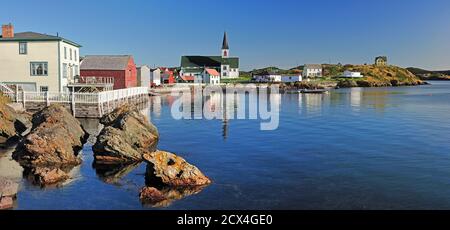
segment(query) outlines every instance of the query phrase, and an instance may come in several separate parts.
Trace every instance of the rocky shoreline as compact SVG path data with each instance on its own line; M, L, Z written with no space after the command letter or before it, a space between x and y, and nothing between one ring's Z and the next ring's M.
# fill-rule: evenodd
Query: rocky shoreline
M100 122L104 126L97 137L93 149L95 161L94 166L97 173L105 183L114 183L143 162L147 164L147 169L145 175L145 184L137 195L143 204L158 207L166 206L174 201L199 192L212 181L197 168L190 164L184 159L172 153L157 150L159 135L157 128L136 108L128 105L123 105L101 118ZM62 186L64 182L71 178L70 171L75 167L83 163L79 153L88 139L89 135L84 129L79 121L74 117L62 106L55 104L45 108L35 114L19 113L5 103L0 103L0 143L5 147L17 142L17 146L12 154L13 159L18 162L23 169L23 177L36 186ZM0 209L12 209L19 189L19 184L0 177Z

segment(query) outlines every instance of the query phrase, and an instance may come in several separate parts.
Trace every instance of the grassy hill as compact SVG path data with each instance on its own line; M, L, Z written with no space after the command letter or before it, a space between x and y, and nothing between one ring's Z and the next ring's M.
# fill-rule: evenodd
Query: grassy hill
M341 87L373 87L394 86L415 85L424 84L421 79L407 69L395 66L356 65L327 64L323 64L323 73L324 77L320 79L315 79L315 82L328 82L326 83L334 82ZM241 76L242 76L249 81L251 75L267 71L283 74L297 74L302 72L303 66L298 66L290 69L282 69L275 67L268 67L260 69L256 69L246 72L241 72ZM365 76L363 78L349 79L341 77L346 70L360 72Z
M423 84L423 82L416 76L406 69L400 67L394 66L386 66L364 65L348 65L343 67L347 70L359 72L364 76L362 79L354 79L350 80L346 79L340 79L338 86L345 87L352 86L356 85L360 87L369 87L392 86L417 85Z

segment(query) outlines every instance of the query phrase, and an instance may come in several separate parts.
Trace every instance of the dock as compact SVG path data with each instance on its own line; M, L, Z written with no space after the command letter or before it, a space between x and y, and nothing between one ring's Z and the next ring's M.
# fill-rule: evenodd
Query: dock
M148 104L149 100L149 91L148 87L136 87L127 89L111 90L93 93L73 92L28 92L24 91L10 92L3 93L8 95L13 102L22 104L23 108L27 111L34 112L52 104L61 104L71 111L74 116L78 118L99 118L112 111L119 106L126 103L135 105L141 107Z

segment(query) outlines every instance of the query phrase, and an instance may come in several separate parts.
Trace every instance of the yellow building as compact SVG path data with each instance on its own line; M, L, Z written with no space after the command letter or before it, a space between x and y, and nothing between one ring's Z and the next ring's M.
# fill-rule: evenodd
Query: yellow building
M375 60L375 65L378 66L386 66L387 64L387 57L385 56L378 56L380 57L376 57Z
M68 90L67 85L73 80L75 76L79 76L79 68L80 64L79 57L79 53L80 45L59 36L54 36L32 32L14 33L14 28L12 24L2 26L2 34L0 37L0 83L7 85L14 85L26 91L47 91L60 92Z

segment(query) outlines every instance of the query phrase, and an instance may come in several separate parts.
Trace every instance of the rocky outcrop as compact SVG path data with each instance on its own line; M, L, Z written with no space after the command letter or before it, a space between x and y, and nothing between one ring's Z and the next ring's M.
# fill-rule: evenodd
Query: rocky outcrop
M9 209L13 208L14 204L14 200L17 194L19 186L18 184L10 180L4 178L0 178L0 210Z
M141 203L152 205L154 207L164 207L168 206L173 202L187 196L199 193L204 187L211 183L211 180L207 177L196 167L190 164L184 159L174 154L163 151L156 151L148 154L144 154L144 158L147 163L146 178L146 187L142 188L140 194Z
M2 100L0 100L0 146L5 146L19 137L26 131L31 127L31 115L25 112L17 112Z
M200 186L210 184L211 180L207 177L196 167L190 164L184 159L174 154L167 152L161 151L157 151L152 153L144 155L144 159L148 162L146 176L146 181L150 184L170 186L181 186L185 187L190 186Z
M69 169L81 163L81 159L78 154L87 139L88 135L84 130L78 120L71 115L63 106L54 104L34 114L32 120L33 125L31 130L19 144L16 150L13 154L13 158L25 169L24 174L34 183L43 186L61 182L69 178L68 173Z
M32 120L33 126L31 131L19 145L16 152L13 154L13 158L23 165L29 167L63 165L77 165L81 163L81 159L78 157L78 153L81 149L87 138L87 134L83 129L78 120L75 118L62 106L54 104L34 114Z
M148 119L135 108L125 105L116 109L111 113L105 116L101 119L101 123L106 127L101 131L93 148L95 159L97 163L106 164L121 164L129 162L143 161L143 155L155 151L159 139L159 135L156 127L150 123Z

